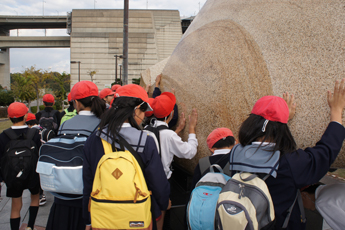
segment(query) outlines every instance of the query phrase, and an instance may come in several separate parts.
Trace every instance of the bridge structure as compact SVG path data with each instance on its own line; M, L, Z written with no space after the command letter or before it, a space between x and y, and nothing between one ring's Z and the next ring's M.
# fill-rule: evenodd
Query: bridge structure
M110 9L106 10L102 9L86 10L80 9L74 10L65 16L0 16L0 85L10 87L10 54L9 50L12 48L61 48L65 47L70 48L70 58L72 63L79 63L78 65L72 64L70 68L71 78L71 87L80 80L93 80L100 90L111 85L116 79L120 79L121 75L121 71L123 38L123 10ZM141 72L161 61L169 57L182 37L181 18L178 10L129 10L129 27L128 78L130 83L132 78L140 78ZM29 37L19 36L10 36L10 30L16 29L66 29L66 33L70 36L60 36L56 37L48 36L33 36ZM89 72L97 72L91 79Z
M0 16L0 84L4 87L10 88L10 48L70 48L70 36L10 36L10 30L19 29L67 29L67 16Z

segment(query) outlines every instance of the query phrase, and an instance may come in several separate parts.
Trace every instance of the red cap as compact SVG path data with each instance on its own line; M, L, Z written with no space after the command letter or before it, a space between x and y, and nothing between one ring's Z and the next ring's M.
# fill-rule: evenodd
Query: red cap
M287 104L283 98L275 96L265 96L261 98L255 103L255 104L251 112L253 114L261 116L267 120L275 122L287 123L288 122L289 114L289 109Z
M17 118L22 117L26 114L27 114L29 109L27 108L25 104L18 102L13 102L15 103L11 103L7 110L8 112L8 116L11 118Z
M158 118L163 118L168 116L173 110L176 103L176 98L173 93L167 92L165 92L160 95L161 96L156 97L152 105L154 111L154 115Z
M70 94L69 92L67 99L68 97L68 102L71 102L72 100L71 92Z
M35 120L36 118L36 116L32 113L28 113L28 115L26 121Z
M154 110L145 112L145 116L147 117L151 117L153 115L153 111ZM149 100L148 104L152 107L152 106L154 99L155 98L149 98Z
M230 129L226 128L217 128L210 133L207 138L207 142L208 148L210 148L211 149L215 143L216 143L220 140L229 136L232 136L233 138L233 133Z
M121 88L121 85L117 84L116 84L112 86L111 89L111 90L115 92L120 86Z
M110 89L108 88L104 88L104 89L100 91L99 96L101 99L102 99L109 95L113 95L116 93L114 92Z
M140 86L136 84L129 84L127 85L119 87L116 92L116 97L133 97L142 99L143 101L148 103L149 100L147 92Z
M71 91L71 96L72 100L76 100L81 99L92 96L98 96L98 89L95 83L94 83L90 81L80 81L74 85Z
M54 96L51 94L45 94L43 97L43 102L52 103L54 103L55 99L54 101Z

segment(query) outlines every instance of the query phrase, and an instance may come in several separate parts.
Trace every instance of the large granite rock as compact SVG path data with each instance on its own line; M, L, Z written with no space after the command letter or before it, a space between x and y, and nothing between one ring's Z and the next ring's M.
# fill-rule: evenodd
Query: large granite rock
M178 104L186 108L188 114L194 106L198 111L199 118L197 128L197 137L199 141L198 155L191 161L178 161L192 172L197 163L198 159L209 154L206 144L206 137L215 128L224 126L230 128L237 136L239 127L250 112L256 100L263 96L268 94L280 96L286 91L294 94L298 104L296 116L289 124L291 131L299 147L303 148L314 145L320 138L329 122L329 110L326 98L326 90L333 90L334 81L344 77L345 67L345 32L343 28L345 16L344 2L336 0L311 1L301 0L286 1L282 0L271 1L266 0L208 0L184 35L163 69L162 91L169 91L171 87L175 88ZM344 148L333 166L345 167ZM182 138L187 139L187 129Z

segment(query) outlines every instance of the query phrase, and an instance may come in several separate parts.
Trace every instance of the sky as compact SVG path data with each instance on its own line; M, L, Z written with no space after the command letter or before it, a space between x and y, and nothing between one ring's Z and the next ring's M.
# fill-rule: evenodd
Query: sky
M123 9L124 0L0 0L0 15L32 15L36 16L45 15L65 15L73 9ZM16 48L10 48L10 73L21 72L31 66L36 66L37 69L40 69L70 73L70 48L40 48L42 49L24 48L20 49ZM207 0L129 0L129 9L178 9L181 17L189 17L197 14ZM44 30L26 30L10 30L10 36L44 36ZM68 36L65 29L51 29L46 31L46 36Z

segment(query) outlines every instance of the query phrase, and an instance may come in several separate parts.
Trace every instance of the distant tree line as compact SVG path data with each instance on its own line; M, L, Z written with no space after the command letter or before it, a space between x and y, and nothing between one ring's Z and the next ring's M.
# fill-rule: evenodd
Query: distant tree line
M19 73L10 73L11 83L11 90L4 90L0 85L0 105L4 106L8 105L14 101L14 100L28 103L28 107L31 108L31 102L36 99L37 101L37 108L39 108L39 101L42 96L46 93L50 93L54 95L55 99L56 108L61 109L62 102L67 98L67 94L70 90L70 75L64 72L62 73L38 69L34 66L29 67L31 68L26 68L23 72Z

